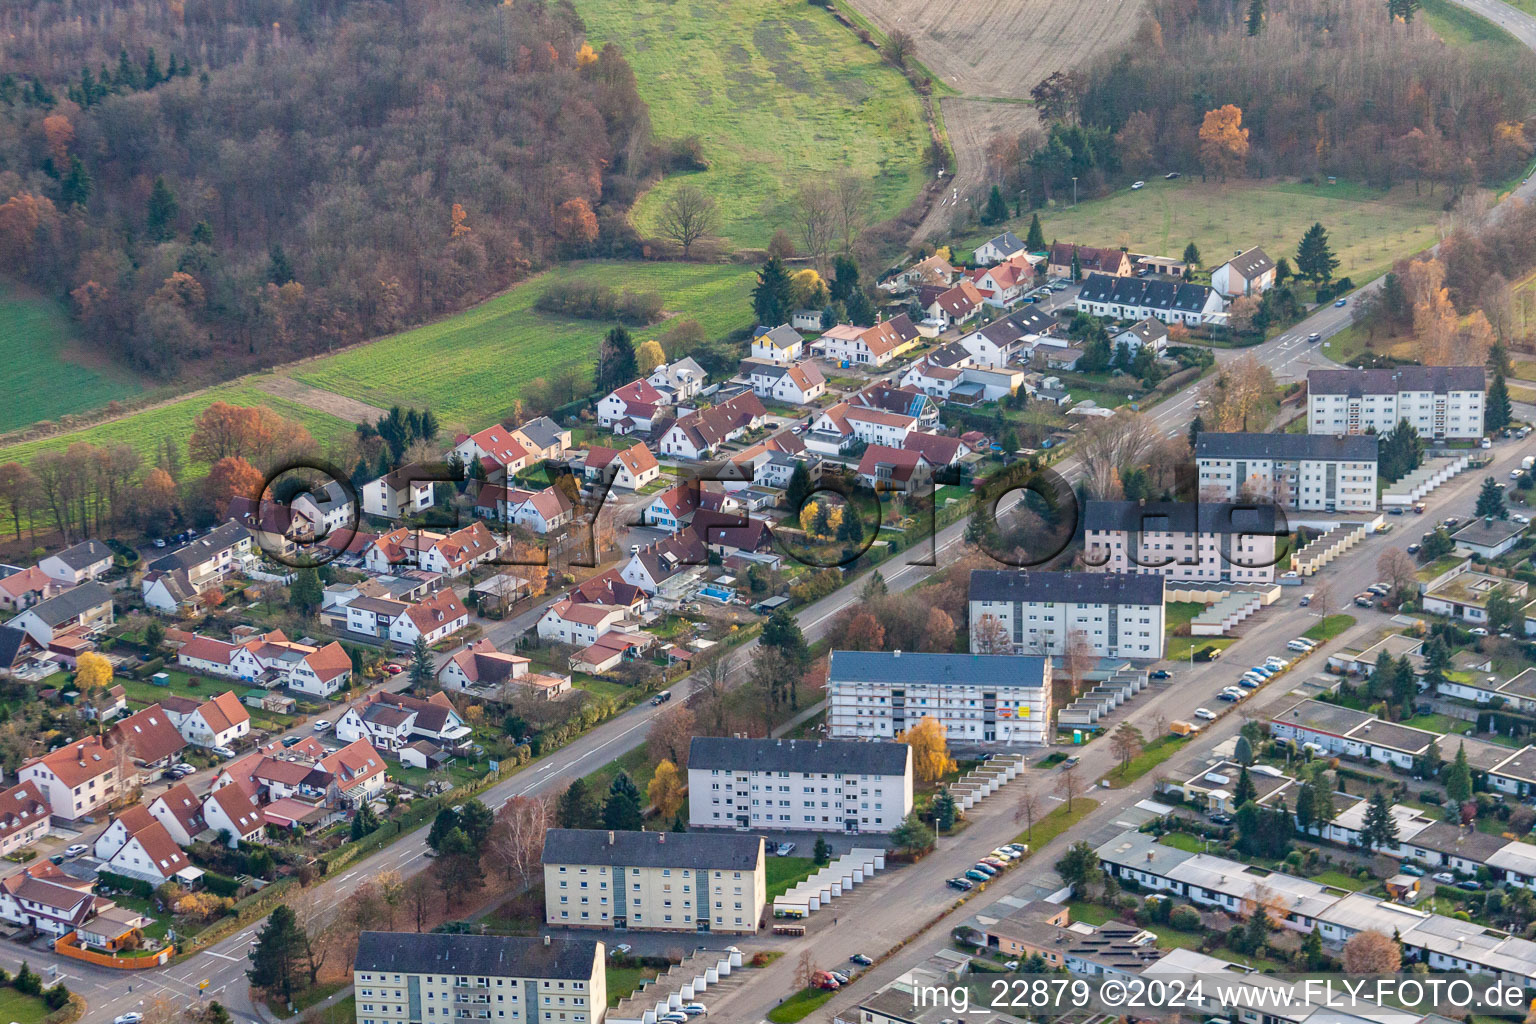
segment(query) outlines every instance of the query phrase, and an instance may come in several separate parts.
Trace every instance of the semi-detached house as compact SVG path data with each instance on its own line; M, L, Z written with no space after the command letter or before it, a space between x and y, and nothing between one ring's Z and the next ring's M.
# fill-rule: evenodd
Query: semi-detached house
M78 820L109 804L122 794L122 777L127 758L127 750L119 745L108 746L100 737L91 736L68 744L24 763L18 771L18 781L32 781L43 793L54 816L65 821Z
M848 324L837 325L826 332L812 345L813 351L828 359L838 361L847 365L882 366L915 346L920 339L918 330L905 313L866 328Z
M358 597L346 606L348 630L362 635L389 640L402 647L412 647L419 636L431 645L468 625L468 612L451 588L446 588L415 603L410 603L384 598Z
M661 438L660 449L663 455L692 460L707 458L720 446L762 426L767 414L758 397L750 392L743 392L717 405L679 417Z
M276 630L234 643L197 635L186 641L177 652L177 664L191 672L235 679L268 687L285 686L295 691L319 697L327 697L348 685L352 669L351 658L338 642L332 642L320 648L291 641L280 631Z
M234 691L227 691L203 702L179 696L165 696L160 702L171 722L190 744L208 748L221 746L230 747L250 732L250 716Z

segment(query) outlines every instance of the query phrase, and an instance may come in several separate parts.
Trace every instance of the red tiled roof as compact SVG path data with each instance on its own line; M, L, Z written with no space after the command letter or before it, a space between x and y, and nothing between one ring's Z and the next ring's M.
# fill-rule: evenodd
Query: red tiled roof
M424 634L432 632L446 623L468 615L467 610L451 588L444 589L407 608L406 613L419 631Z
M169 757L185 748L186 741L170 720L165 710L157 703L116 722L111 729L117 741L126 744L133 758L141 763L150 764Z

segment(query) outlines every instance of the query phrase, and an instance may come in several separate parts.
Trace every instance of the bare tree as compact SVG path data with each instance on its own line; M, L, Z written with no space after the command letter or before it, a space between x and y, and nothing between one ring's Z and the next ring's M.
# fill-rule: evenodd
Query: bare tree
M819 270L825 271L832 238L835 231L837 218L837 200L831 189L819 184L807 184L798 193L794 206L796 224L806 253L811 256Z
M975 626L972 647L973 653L994 655L1011 653L1012 646L1007 627L999 617L989 614L983 614Z
M1085 781L1080 777L1078 767L1074 765L1068 765L1063 768L1058 775L1054 793L1063 800L1070 815L1074 799L1082 795L1085 787Z
M1032 827L1042 808L1042 801L1039 795L1031 788L1022 792L1017 802L1014 814L1015 825L1021 822L1025 825L1026 838L1032 839Z
M545 833L554 825L551 801L536 797L517 796L506 801L498 811L488 841L488 853L504 871L508 880L516 882L520 887L527 885L540 861Z
M1110 740L1111 749L1120 761L1122 772L1128 767L1131 761L1144 748L1144 738L1139 729L1129 721L1125 721L1111 733Z
M1075 699L1080 695L1083 683L1087 673L1097 661L1097 657L1086 635L1080 630L1072 630L1068 637L1066 650L1063 657L1064 666L1069 681L1071 699Z
M1151 421L1140 413L1122 411L1111 417L1091 420L1083 429L1077 445L1077 451L1083 467L1085 486L1091 498L1117 499L1123 496L1119 482L1125 470L1142 466L1155 446L1162 442L1162 435Z
M843 175L838 178L834 188L834 194L842 254L849 254L864 226L870 199L868 187L863 180L852 175Z
M693 185L684 185L673 191L664 201L658 216L658 227L662 234L681 248L684 260L689 258L692 245L713 230L717 217L717 206L714 199Z
M709 732L714 735L725 734L727 710L725 700L730 678L735 670L735 653L725 652L709 658L704 664L698 674L700 685L697 695L701 717L707 721L710 727Z
M811 987L813 977L817 974L819 969L816 964L814 957L811 951L807 949L801 953L795 969L795 983L798 988L803 989Z
M1217 374L1205 388L1203 395L1210 405L1203 418L1212 430L1224 432L1237 432L1262 429L1267 425L1258 421L1258 416L1279 393L1271 370L1250 353L1222 365Z
M902 30L898 30L893 32L888 36L884 51L888 59L898 67L905 68L908 61L915 51L915 42L910 34Z
M417 933L423 931L430 912L433 886L429 871L421 871L411 876L405 884L404 895L406 904L412 913Z
M1331 584L1325 579L1319 579L1311 593L1310 603L1320 617L1326 619L1333 611L1335 602Z
M686 771L690 744L697 731L694 712L685 704L680 704L654 718L647 736L647 760L654 765L665 759L671 760L680 770Z
M1417 566L1413 558L1400 548L1388 548L1382 552L1377 561L1377 572L1389 581L1395 591L1399 594L1410 592L1417 582L1416 574Z

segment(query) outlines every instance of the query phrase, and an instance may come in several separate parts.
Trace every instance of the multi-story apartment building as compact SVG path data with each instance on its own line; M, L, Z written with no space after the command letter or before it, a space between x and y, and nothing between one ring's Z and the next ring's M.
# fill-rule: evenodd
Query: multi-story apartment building
M547 831L543 851L547 923L552 926L614 928L754 934L763 920L766 898L765 844L761 836L732 833L679 833L636 831L613 831L559 828Z
M903 743L842 740L803 740L696 737L691 741L689 761L690 827L759 828L856 832L891 832L913 808L913 773L910 747Z
M1315 434L1387 433L1405 419L1425 439L1474 439L1484 434L1485 374L1482 366L1405 366L1389 369L1316 369L1308 372L1308 430Z
M1048 736L1051 705L1051 660L1043 656L837 651L830 656L827 690L829 736L842 739L892 739L927 716L944 724L949 741L1010 745L1043 744Z
M1146 574L1103 572L1047 572L1004 570L976 570L971 573L969 596L970 649L977 652L1064 655L1075 637L1080 637L1097 656L1154 660L1162 657L1164 646L1163 577Z
M1276 517L1274 505L1245 506L1222 503L1103 501L1089 500L1084 510L1084 557L1089 567L1098 571L1160 575L1169 580L1215 582L1273 582L1277 557ZM1282 535L1286 532L1283 520L1278 528Z
M1349 512L1375 511L1377 504L1378 439L1375 435L1235 433L1199 433L1195 446L1201 500L1226 501L1269 501L1278 506L1304 511Z
M353 972L357 1024L471 1024L482 1021L510 1024L600 1024L607 1008L604 942L597 939L395 932L363 932L359 937Z

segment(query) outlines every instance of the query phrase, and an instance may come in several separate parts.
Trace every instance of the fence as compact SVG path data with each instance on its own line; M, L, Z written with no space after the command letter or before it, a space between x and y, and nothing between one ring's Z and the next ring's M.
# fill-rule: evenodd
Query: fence
M61 955L98 966L122 970L140 970L163 966L168 963L173 952L173 947L169 945L155 952L133 957L118 957L100 953L84 948L77 943L77 932L72 931L56 939L53 950Z

